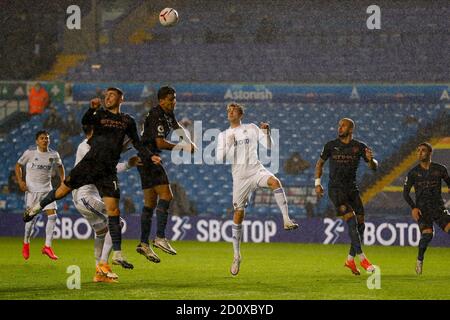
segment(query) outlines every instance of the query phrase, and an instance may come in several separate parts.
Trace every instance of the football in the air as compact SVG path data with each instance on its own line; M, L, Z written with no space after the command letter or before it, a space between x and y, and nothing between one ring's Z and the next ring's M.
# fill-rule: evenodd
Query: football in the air
M161 11L159 17L160 24L166 27L174 26L178 21L179 20L178 13L175 9L171 8L166 8Z

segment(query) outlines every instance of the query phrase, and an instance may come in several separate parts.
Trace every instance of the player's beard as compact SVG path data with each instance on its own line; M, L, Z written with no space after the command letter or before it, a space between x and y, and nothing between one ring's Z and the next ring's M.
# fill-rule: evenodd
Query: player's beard
M114 104L107 106L109 105L105 103L105 108L109 111L111 111L117 108L118 108L118 104Z

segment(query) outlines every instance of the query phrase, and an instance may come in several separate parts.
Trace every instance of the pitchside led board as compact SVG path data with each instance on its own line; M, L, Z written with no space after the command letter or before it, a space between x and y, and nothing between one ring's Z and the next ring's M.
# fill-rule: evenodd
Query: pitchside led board
M323 243L323 244L348 243L349 241L345 223L341 219L319 218L300 219L300 232L288 232L284 231L281 217L263 219L246 219L243 223L243 242L265 243L276 242ZM169 220L166 234L168 239L175 240L190 240L204 242L231 241L231 232L232 220L212 216L204 217L185 217L172 216ZM364 245L403 246L417 246L420 239L420 232L418 226L409 218L392 220L380 219L369 219L366 223L366 230L364 234ZM58 217L55 232L55 239L88 239L93 237L93 232L89 226L87 220L76 215ZM21 215L7 213L0 215L0 233L4 236L21 236L23 232L23 223ZM139 239L140 221L140 214L125 215L126 226L123 232L124 238L133 239ZM436 228L433 246L450 246L450 240L447 234ZM45 237L45 219L44 215L38 215L39 220L36 224L33 237Z

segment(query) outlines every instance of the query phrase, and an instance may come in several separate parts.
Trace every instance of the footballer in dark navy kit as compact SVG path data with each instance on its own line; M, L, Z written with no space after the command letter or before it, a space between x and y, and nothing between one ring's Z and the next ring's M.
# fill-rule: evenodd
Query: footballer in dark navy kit
M149 240L153 213L156 207L157 225L157 230L153 245L165 252L174 255L177 253L167 240L165 236L165 232L168 216L168 208L173 197L166 171L162 165L155 165L149 161L143 161L143 165L138 167L144 196L144 206L141 218L141 239L136 251L144 256L150 261L157 263L161 260L152 249L149 244ZM158 95L159 104L150 110L145 118L142 136L142 142L153 154L158 154L163 150L181 149L191 153L195 152L196 147L192 142L185 131L175 118L174 111L176 104L176 91L171 87L166 86L159 88ZM166 140L169 135L173 131L177 132L182 141L178 144L174 144Z
M419 228L421 232L421 237L418 248L418 256L416 264L416 272L419 276L422 273L424 256L426 250L433 237L433 222L437 224L445 233L450 233L450 216L449 212L445 207L441 192L442 188L442 179L450 188L450 178L446 167L440 164L431 161L432 147L429 143L421 143L417 149L419 164L409 171L404 183L403 196L405 200L410 206L412 210L411 214L414 220L418 222ZM412 186L415 190L415 201L411 198L410 193Z
M349 254L345 263L346 267L350 268L353 274L359 275L360 273L354 261L355 254L359 255L361 265L365 270L373 272L374 268L362 251L362 245L363 233L365 228L364 219L364 209L357 185L356 180L356 174L361 158L365 161L372 170L376 170L378 163L374 158L372 150L363 143L353 139L354 121L348 118L344 118L339 121L338 134L338 138L327 143L325 145L316 166L315 183L315 190L318 197L322 197L324 192L320 179L323 171L323 166L328 159L330 160L328 194L336 209L338 217L347 222L351 241L351 246Z

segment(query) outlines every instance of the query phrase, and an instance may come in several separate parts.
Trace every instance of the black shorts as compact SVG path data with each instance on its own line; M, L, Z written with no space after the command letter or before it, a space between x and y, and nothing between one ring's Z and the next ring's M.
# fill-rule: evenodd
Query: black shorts
M142 189L148 189L156 186L163 185L169 185L169 180L165 170L162 165L156 165L152 163L146 162L141 166L137 166L140 175L141 181Z
M450 214L448 210L443 206L440 207L432 208L419 208L422 214L419 218L418 222L419 228L421 231L425 229L433 229L433 222L435 222L443 231L450 222Z
M329 188L328 192L330 200L332 201L336 209L338 216L342 216L350 212L354 211L356 215L364 215L364 208L359 194L359 190L355 189L331 188Z
M82 159L70 172L63 183L73 189L77 189L85 185L94 184L97 188L101 197L110 197L120 199L120 191L115 167L111 165L106 165L91 159Z

